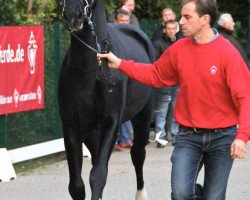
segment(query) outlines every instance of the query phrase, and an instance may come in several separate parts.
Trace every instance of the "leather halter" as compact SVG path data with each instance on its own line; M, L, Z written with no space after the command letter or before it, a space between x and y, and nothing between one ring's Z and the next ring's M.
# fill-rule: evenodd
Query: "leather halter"
M88 0L84 0L86 4L86 6L83 6L84 5L83 2L84 4L83 0L79 0L81 5L82 5L84 16L87 17L91 17L92 15L92 9L91 9L94 2L92 1L94 0L91 0L91 4L89 4ZM64 11L66 7L66 0L61 0L60 4L62 7L62 17L64 12Z
M82 7L83 13L85 18L87 18L88 22L89 27L90 25L92 35L95 37L96 44L97 48L97 50L86 43L73 33L74 30L73 30L68 27L68 29L70 29L72 35L88 48L94 52L97 53L101 53L101 49L99 43L98 43L96 34L94 28L93 23L91 19L92 14L92 10L93 0L91 0L91 6L88 1L89 0L84 0L86 4L86 6L83 6L83 0L79 0ZM62 7L62 17L63 17L66 6L66 0L62 0L60 3L60 4Z
M95 30L91 18L92 14L92 10L93 0L91 0L91 6L87 0L84 0L86 3L86 6L83 6L83 0L80 0L79 0L82 6L83 12L88 21L88 25L90 26L91 32L94 38L96 43L97 49L96 49L92 47L86 43L74 33L72 32L75 31L70 29L72 35L79 41L89 49L94 52L97 53L107 53L109 52L111 47L111 43L109 40L105 39L102 41L104 48L104 49L102 52L100 44L98 42ZM102 59L102 64L99 69L99 73L97 75L97 80L99 80L105 83L107 93L112 93L113 91L113 86L115 86L116 85L114 80L113 79L108 66L107 59ZM62 5L62 18L66 5L66 0L62 0L60 4ZM94 71L96 70L92 70L90 71Z

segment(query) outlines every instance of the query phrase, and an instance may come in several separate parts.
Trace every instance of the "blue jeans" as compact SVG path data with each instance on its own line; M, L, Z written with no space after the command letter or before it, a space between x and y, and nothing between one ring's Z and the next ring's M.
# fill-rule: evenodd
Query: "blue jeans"
M124 122L121 126L121 128L119 132L118 141L119 144L125 144L129 142L131 142L132 138L131 133L133 129L132 130L132 126L131 121L128 121Z
M180 128L179 133L176 138L176 143L171 159L172 163L171 184L172 191L171 196L172 200L192 200L196 199L209 200L224 200L225 198L228 179L233 162L233 160L230 155L230 147L236 135L236 127L233 127L225 129L216 132L193 133L195 132L189 131ZM204 165L204 177L203 192L198 195L196 188L196 183L199 172Z
M171 105L172 109L171 118L171 137L172 143L175 143L176 137L177 133L178 135L179 129L179 125L176 123L174 115L174 110L176 102L177 96L179 91L179 87L177 86L173 86L171 89Z
M179 88L178 86L175 86L171 87L167 87L159 89L156 89L156 101L154 117L155 119L155 132L157 133L161 132L160 138L164 138L166 135L166 131L165 127L167 120L167 115L170 105L172 110L171 114L170 119L171 122L170 131L173 138L178 134L178 125L175 120L173 111L176 103L177 93L178 95Z
M157 133L161 132L160 138L162 138L166 137L166 133L165 128L167 116L169 105L171 102L170 88L169 87L167 88L157 89L156 92L156 101L154 114L155 122L155 133Z

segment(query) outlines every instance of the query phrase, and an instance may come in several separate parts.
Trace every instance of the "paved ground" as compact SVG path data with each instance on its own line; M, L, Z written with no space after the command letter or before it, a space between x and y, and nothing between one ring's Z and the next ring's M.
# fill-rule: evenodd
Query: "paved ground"
M24 174L18 174L17 179L7 183L0 183L0 200L70 200L70 197L67 191L68 177L67 165L65 161L47 165L43 168L39 168L32 172ZM147 145L147 156L144 170L146 187L149 194L150 200L170 200L170 177L171 165L170 158L173 148L174 147L169 146L163 149L157 149L154 144ZM105 188L103 198L105 200L133 200L136 191L135 176L133 167L130 159L129 150L126 150L122 152L114 152L112 155L109 166L108 182ZM250 145L248 145L248 156L244 161L236 160L233 167L228 188L227 196L227 200L250 200ZM87 195L86 200L90 200L90 191L88 183L88 176L91 165L89 158L84 158L84 167L83 174L86 185ZM200 183L202 180L202 173L199 179Z

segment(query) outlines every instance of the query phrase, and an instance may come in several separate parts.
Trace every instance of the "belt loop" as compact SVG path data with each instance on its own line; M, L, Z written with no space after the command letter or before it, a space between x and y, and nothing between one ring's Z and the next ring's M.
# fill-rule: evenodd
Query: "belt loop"
M193 127L194 132L197 133L202 133L202 131L197 131L196 127Z
M214 132L216 133L220 133L224 130L221 128L217 129L214 129ZM225 127L225 129L226 129L226 128Z

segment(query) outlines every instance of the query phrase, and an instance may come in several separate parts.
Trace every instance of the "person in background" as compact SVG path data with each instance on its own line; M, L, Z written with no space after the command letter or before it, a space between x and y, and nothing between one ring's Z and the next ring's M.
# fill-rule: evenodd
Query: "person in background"
M220 34L231 42L234 46L240 53L249 69L250 69L250 66L248 57L246 52L241 44L237 40L233 35L233 34L235 30L235 23L231 15L232 14L226 13L222 14L221 14L218 20L218 30Z
M176 20L176 16L174 12L171 8L166 8L162 10L162 24L160 26L154 33L151 40L152 40L152 42L161 38L164 37L165 33L164 32L164 26L167 21L172 20ZM179 28L179 24L178 24L176 37L178 38L176 39L179 39L183 37L183 36Z
M173 113L173 109L178 91L178 86L171 86L173 87L169 87L159 88L155 89L155 108L154 112L155 130L156 135L159 134L161 135L155 137L164 140L166 139L166 131L165 127L167 123L167 114L170 106L172 107L172 111L170 115L171 127L170 126L171 134L171 141L173 146L175 143L175 138L178 132L178 125L175 120L174 117ZM155 48L156 59L159 59L163 52L168 48L177 40L176 35L176 34L178 30L178 22L174 20L169 20L165 22L164 31L164 36L159 39L153 42L153 44ZM165 147L164 143L157 142L157 148L161 148Z
M121 10L120 9L128 11L130 15L130 21L129 23L136 26L136 27L140 28L139 23L137 18L134 14L133 12L135 8L135 1L133 0L117 0L116 2L117 10ZM109 15L108 21L112 23L115 23L115 13L110 16Z
M114 147L114 151L122 151L123 148L130 148L133 146L132 137L132 133L133 131L131 121L127 121L122 124L120 130L118 134L118 138ZM130 23L130 13L126 10L120 9L116 11L115 18L115 23L119 23L128 24Z
M225 200L228 180L234 159L245 159L247 151L247 143L250 139L250 73L241 55L231 43L218 33L216 29L212 28L217 18L218 10L216 0L182 0L181 18L179 23L185 38L179 40L169 47L154 64L137 63L132 60L129 61L117 58L112 52L105 54L96 54L100 64L102 58L107 58L109 67L116 68L130 77L145 84L158 88L179 84L179 91L175 109L175 118L179 125L179 131L171 158L172 165L171 178L171 200L198 199ZM197 184L197 178L201 169L204 165L204 182L203 186Z
M120 9L116 11L115 18L115 23L120 23L129 24L130 22L130 15L128 11L126 10Z

